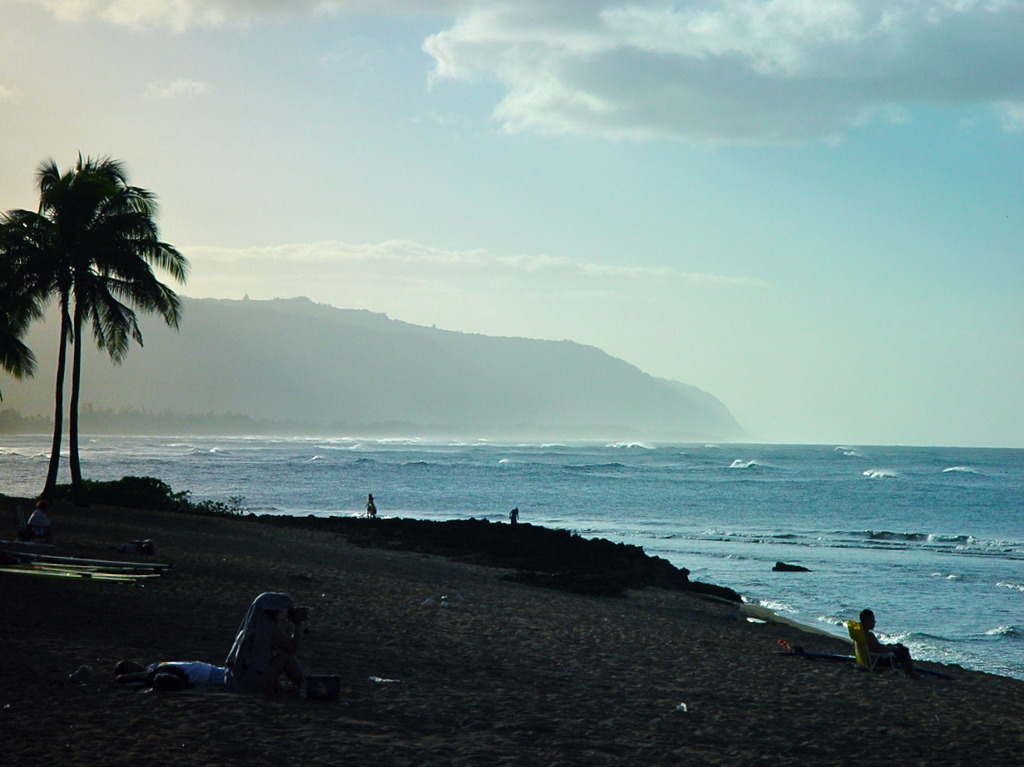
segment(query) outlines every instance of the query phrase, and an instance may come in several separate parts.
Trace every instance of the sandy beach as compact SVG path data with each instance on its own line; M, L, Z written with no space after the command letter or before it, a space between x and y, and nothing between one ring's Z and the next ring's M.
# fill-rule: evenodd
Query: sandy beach
M811 652L847 653L848 643L785 626L747 621L730 605L660 588L631 591L625 600L581 596L500 580L505 571L420 553L358 546L339 534L260 523L252 519L183 515L98 506L55 513L60 553L84 557L113 557L110 547L143 536L156 542L155 560L173 565L168 575L133 584L0 573L0 715L5 763L23 765L253 764L354 765L1013 765L1024 755L1024 681L925 663L956 678L908 680L901 673L866 673L848 664L777 655L780 638ZM282 590L314 610L300 659L309 672L340 675L344 704L210 693L170 694L137 692L113 684L113 666L119 659L223 661L245 609L257 593ZM84 663L96 669L90 683L72 682L67 676ZM5 500L0 515L13 519Z

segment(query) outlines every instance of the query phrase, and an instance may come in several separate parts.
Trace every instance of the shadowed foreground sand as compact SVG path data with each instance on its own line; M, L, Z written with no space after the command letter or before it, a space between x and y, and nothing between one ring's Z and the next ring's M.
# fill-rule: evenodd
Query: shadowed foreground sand
M589 598L500 581L500 571L419 554L356 547L339 535L259 524L251 520L190 516L97 507L55 514L62 550L80 556L108 557L108 546L143 536L156 541L158 561L174 563L172 574L137 585L0 574L0 729L4 762L23 767L63 765L489 765L1001 765L1020 764L1024 750L1024 682L946 667L957 679L911 681L892 673L866 673L844 664L808 661L774 654L778 638L801 644L808 651L847 652L847 644L781 627L740 621L734 607L664 590L633 591L626 600ZM206 694L146 694L115 687L112 666L120 658L223 661L239 621L252 598L267 589L285 591L314 610L302 658L309 671L340 674L345 705L302 700ZM82 663L96 667L94 682L83 686L66 679ZM421 603L443 593L454 597L448 609ZM377 684L371 676L401 681Z

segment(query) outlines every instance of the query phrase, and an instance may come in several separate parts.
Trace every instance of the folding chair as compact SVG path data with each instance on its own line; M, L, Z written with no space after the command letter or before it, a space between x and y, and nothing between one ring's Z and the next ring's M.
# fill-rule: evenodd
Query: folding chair
M855 661L858 665L869 670L874 670L878 668L886 668L897 669L896 657L893 652L873 653L869 651L867 643L866 633L859 621L849 620L846 625L854 648Z

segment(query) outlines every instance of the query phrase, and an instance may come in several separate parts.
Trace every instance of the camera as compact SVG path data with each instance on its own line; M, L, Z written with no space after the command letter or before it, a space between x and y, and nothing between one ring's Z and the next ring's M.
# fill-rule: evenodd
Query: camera
M295 606L288 609L288 617L291 622L298 624L308 619L311 609L309 606Z

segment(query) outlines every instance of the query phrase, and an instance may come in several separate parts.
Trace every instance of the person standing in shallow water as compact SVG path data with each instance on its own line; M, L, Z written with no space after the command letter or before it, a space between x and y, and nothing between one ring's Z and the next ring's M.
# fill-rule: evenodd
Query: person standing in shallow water
M373 496L372 494L368 494L367 498L366 509L366 513L367 517L372 518L376 518L377 511Z

